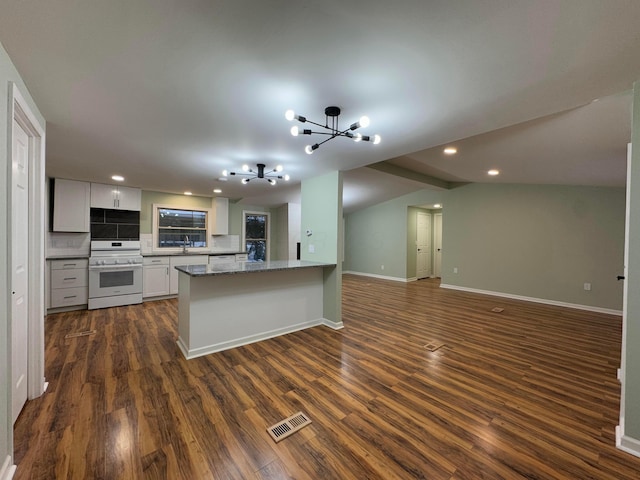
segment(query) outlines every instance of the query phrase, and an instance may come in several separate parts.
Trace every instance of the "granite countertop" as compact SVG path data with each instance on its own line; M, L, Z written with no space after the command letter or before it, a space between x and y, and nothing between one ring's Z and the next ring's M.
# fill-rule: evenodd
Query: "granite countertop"
M177 266L176 269L193 277L251 273L272 271L276 271L305 268L330 267L337 264L306 261L292 260L284 260L282 261L256 262L239 262L234 264L208 265L199 265Z
M197 255L216 256L227 255L246 254L246 252L239 251L221 252L213 252L209 251L205 252L192 251L182 252L175 251L173 252L156 252L142 253L142 257L167 256L192 256Z

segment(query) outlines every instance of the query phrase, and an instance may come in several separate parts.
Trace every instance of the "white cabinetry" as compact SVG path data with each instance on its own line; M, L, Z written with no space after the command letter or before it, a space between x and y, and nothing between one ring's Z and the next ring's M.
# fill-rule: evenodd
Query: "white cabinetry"
M88 303L88 259L70 259L68 260L52 260L50 266L50 304L51 308L55 308L85 305Z
M62 179L56 179L52 181L53 187L53 215L52 230L56 232L90 232L89 222L90 216L90 183L78 181Z
M244 253L242 254L236 254L235 257L235 261L238 262L243 262L248 261L248 254Z
M143 260L143 298L156 296L169 295L170 291L170 278L169 274L170 262L169 257L145 257Z
M91 183L91 208L98 208L126 210L141 211L141 190L137 188Z
M228 235L229 213L228 215L229 203L229 199L222 197L215 197L212 202L213 212L213 228L212 235Z
M176 266L193 265L206 265L208 262L208 255L191 255L187 256L174 256L170 257L170 294L177 294L178 290L179 272L175 268Z

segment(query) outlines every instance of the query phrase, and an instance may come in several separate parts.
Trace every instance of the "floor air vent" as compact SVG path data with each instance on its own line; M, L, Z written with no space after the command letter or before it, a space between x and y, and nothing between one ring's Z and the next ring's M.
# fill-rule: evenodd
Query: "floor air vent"
M96 330L87 330L89 331L84 331L80 332L72 333L65 335L65 339L80 337L85 336L94 335L96 332Z
M495 307L490 311L497 313L502 313L504 310L504 308L499 307Z
M272 426L267 428L267 430L276 443L280 441L306 426L310 424L311 420L302 412L299 412Z
M424 348L432 352L433 352L444 346L444 343L439 342L435 341L430 341L428 344L424 345Z

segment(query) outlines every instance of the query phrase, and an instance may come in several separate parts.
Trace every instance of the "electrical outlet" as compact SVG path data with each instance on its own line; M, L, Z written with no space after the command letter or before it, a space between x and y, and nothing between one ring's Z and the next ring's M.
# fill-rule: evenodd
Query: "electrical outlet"
M381 265L381 270L384 270L385 266L383 265Z
M309 253L315 253L315 249L314 245L309 244L308 249Z
M586 291L590 291L591 289L591 283L584 283L584 290Z
M453 269L453 273L456 274L458 273L458 267L454 267Z

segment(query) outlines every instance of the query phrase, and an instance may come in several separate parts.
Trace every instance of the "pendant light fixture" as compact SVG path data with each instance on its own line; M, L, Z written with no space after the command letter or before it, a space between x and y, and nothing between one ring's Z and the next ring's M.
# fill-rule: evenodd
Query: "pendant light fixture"
M230 172L225 169L222 173L223 177L232 176L240 176L244 177L241 181L242 184L247 184L250 180L258 178L259 179L265 179L270 184L275 186L277 182L276 179L280 179L285 181L289 181L290 177L288 174L282 174L284 168L280 165L276 166L274 169L265 173L265 169L266 165L258 162L257 167L257 171L254 170L247 165L246 164L242 166L242 172Z
M362 116L359 121L351 124L348 128L341 130L339 126L339 116L341 112L341 108L334 106L325 107L325 112L326 120L324 125L312 121L303 116L297 114L292 110L287 110L285 114L285 118L290 121L296 120L302 123L310 123L325 130L323 131L314 131L310 129L299 128L298 126L293 126L290 131L293 136L318 134L330 137L320 142L308 145L304 148L307 154L311 154L323 144L337 137L344 137L349 138L356 142L366 141L370 141L374 144L379 144L382 138L378 135L368 136L357 133L351 133L359 128L365 128L369 125L370 121L368 117Z

